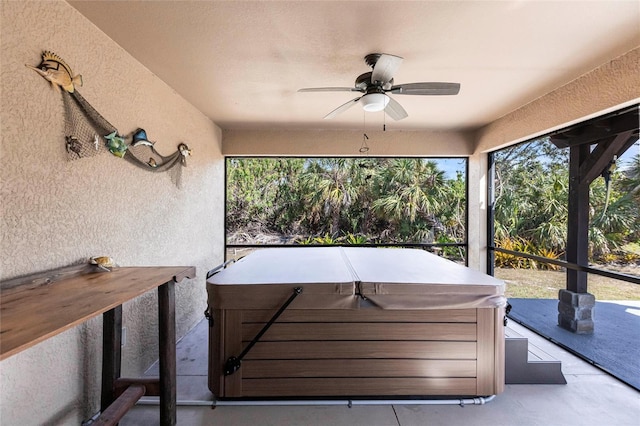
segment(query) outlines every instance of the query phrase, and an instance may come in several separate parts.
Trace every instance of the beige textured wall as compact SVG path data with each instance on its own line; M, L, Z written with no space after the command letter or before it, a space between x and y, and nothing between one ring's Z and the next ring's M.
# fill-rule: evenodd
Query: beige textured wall
M486 273L487 239L487 216L488 212L487 197L487 183L488 154L474 154L468 158L468 218L467 235L468 251L467 262L468 266L479 271Z
M474 134L470 132L442 131L423 132L419 131L380 131L370 130L364 131L324 130L240 130L223 130L223 154L230 156L254 155L325 156L358 156L363 140L363 132L370 138L366 142L370 149L366 155L375 156L467 156L473 153L474 143Z
M640 101L640 46L595 69L573 81L547 94L491 123L478 131L475 152L486 152L526 140L617 109Z
M223 261L224 164L221 152L221 130L63 1L1 1L1 66L0 181L1 209L0 280L75 263L92 255L110 254L122 265L196 265L198 278L178 284L176 293L178 333L182 334L200 320L206 304L204 277L207 270ZM0 423L4 425L79 424L99 409L101 350L101 318L97 318L0 362ZM194 150L182 175L182 189L177 188L166 174L149 173L109 154L68 162L64 146L62 97L42 78L23 64L39 65L42 50L50 50L60 55L85 81L79 92L106 118L124 134L143 126L159 152L167 155L175 150L179 142L186 142ZM127 344L124 348L123 374L138 375L156 358L156 296L154 292L124 305L124 324L127 328Z

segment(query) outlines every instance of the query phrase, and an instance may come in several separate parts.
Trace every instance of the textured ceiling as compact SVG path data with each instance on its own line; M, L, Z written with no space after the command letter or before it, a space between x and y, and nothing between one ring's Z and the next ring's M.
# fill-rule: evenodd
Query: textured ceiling
M324 115L358 95L350 92L316 93L297 93L298 88L326 86L353 86L356 76L370 70L362 59L367 53L384 52L404 57L404 61L395 76L395 84L428 81L460 82L461 88L459 96L393 96L408 111L409 117L397 122L386 117L387 128L404 130L476 128L492 121L640 45L640 2L613 0L589 1L391 1L128 1L68 1L73 6L122 47L222 128L278 128L353 129L385 122L384 113L366 113L357 105L333 120L323 120Z

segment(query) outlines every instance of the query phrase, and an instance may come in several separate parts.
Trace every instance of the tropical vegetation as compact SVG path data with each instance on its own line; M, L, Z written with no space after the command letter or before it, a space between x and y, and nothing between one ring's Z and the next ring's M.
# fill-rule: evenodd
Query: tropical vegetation
M227 245L277 244L355 244L359 245L406 244L441 245L439 250L447 257L463 261L466 238L466 171L444 173L443 160L419 158L231 158L227 160ZM494 176L494 242L497 247L553 259L562 259L566 242L568 186L568 150L556 149L546 137L493 152ZM590 256L593 263L637 264L640 259L640 155L635 155L632 160L612 172L610 180L596 179L590 187ZM496 267L555 269L553 265L503 253L495 252Z
M227 161L227 244L259 243L306 244L416 244L452 243L464 245L466 236L466 180L464 171L458 172L455 177L446 177L437 160L413 158L234 158ZM450 257L463 258L464 250L457 246L445 246L444 250Z
M561 150L552 145L546 137L504 149L494 154L495 174L495 243L498 247L554 259L563 257L566 242L568 186L568 150ZM640 239L640 155L635 155L630 162L614 170L608 181L601 177L596 179L590 186L590 209L589 252L591 262L604 264L617 263L636 263L640 258L640 254L637 250ZM496 252L496 266L525 267L535 268L542 267L555 268L551 265L537 263L527 259Z

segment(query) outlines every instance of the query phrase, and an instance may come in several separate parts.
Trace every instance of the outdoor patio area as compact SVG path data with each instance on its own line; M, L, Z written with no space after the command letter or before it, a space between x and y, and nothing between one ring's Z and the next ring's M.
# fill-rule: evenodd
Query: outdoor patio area
M638 390L640 389L640 333L640 301L635 300L625 301L598 301L593 312L595 327L593 334L576 334L557 326L558 308L558 301L550 299L509 299L512 306L510 318L532 330L563 348L606 371L615 377Z
M178 424L187 426L198 425L279 425L386 426L441 425L635 425L640 415L640 392L596 367L512 321L508 325L526 338L533 344L561 362L567 385L507 385L504 393L483 405L418 405L386 404L382 400L379 405L332 405L260 406L213 406L213 397L207 386L208 338L208 323L204 319L178 343L177 353L178 365ZM157 398L144 398L119 423L124 426L159 424ZM146 374L156 376L158 367L156 362Z

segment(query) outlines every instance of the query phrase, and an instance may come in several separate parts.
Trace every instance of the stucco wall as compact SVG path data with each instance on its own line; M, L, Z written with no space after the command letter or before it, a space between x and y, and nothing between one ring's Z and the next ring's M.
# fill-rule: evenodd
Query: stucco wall
M196 265L198 278L178 284L176 291L178 335L182 335L201 319L206 303L205 272L223 261L224 164L221 152L221 130L66 3L62 1L1 1L1 70L0 177L1 209L0 280L75 263L94 255L110 255L122 265ZM0 423L4 425L79 424L99 409L101 350L101 318L97 318L0 362ZM161 154L173 153L179 142L186 142L194 152L182 174L182 188L177 188L167 174L149 173L107 153L88 158L68 162L64 146L64 121L62 97L41 77L23 65L39 65L42 50L50 50L61 56L85 81L79 92L124 135L142 126ZM124 349L123 374L140 375L157 356L156 296L154 292L124 305L124 325L127 329L127 343Z
M498 119L478 131L475 152L486 152L539 136L544 134L615 110L627 105L631 105L640 101L640 46L623 55L587 73L573 81Z
M370 149L366 154L372 156L446 156L450 157L467 156L473 153L475 139L473 132L457 131L392 131L370 130L364 131L348 130L246 130L231 129L223 131L223 154L229 156L255 155L314 156L361 156L359 149L362 145L365 132L369 138L366 142Z

